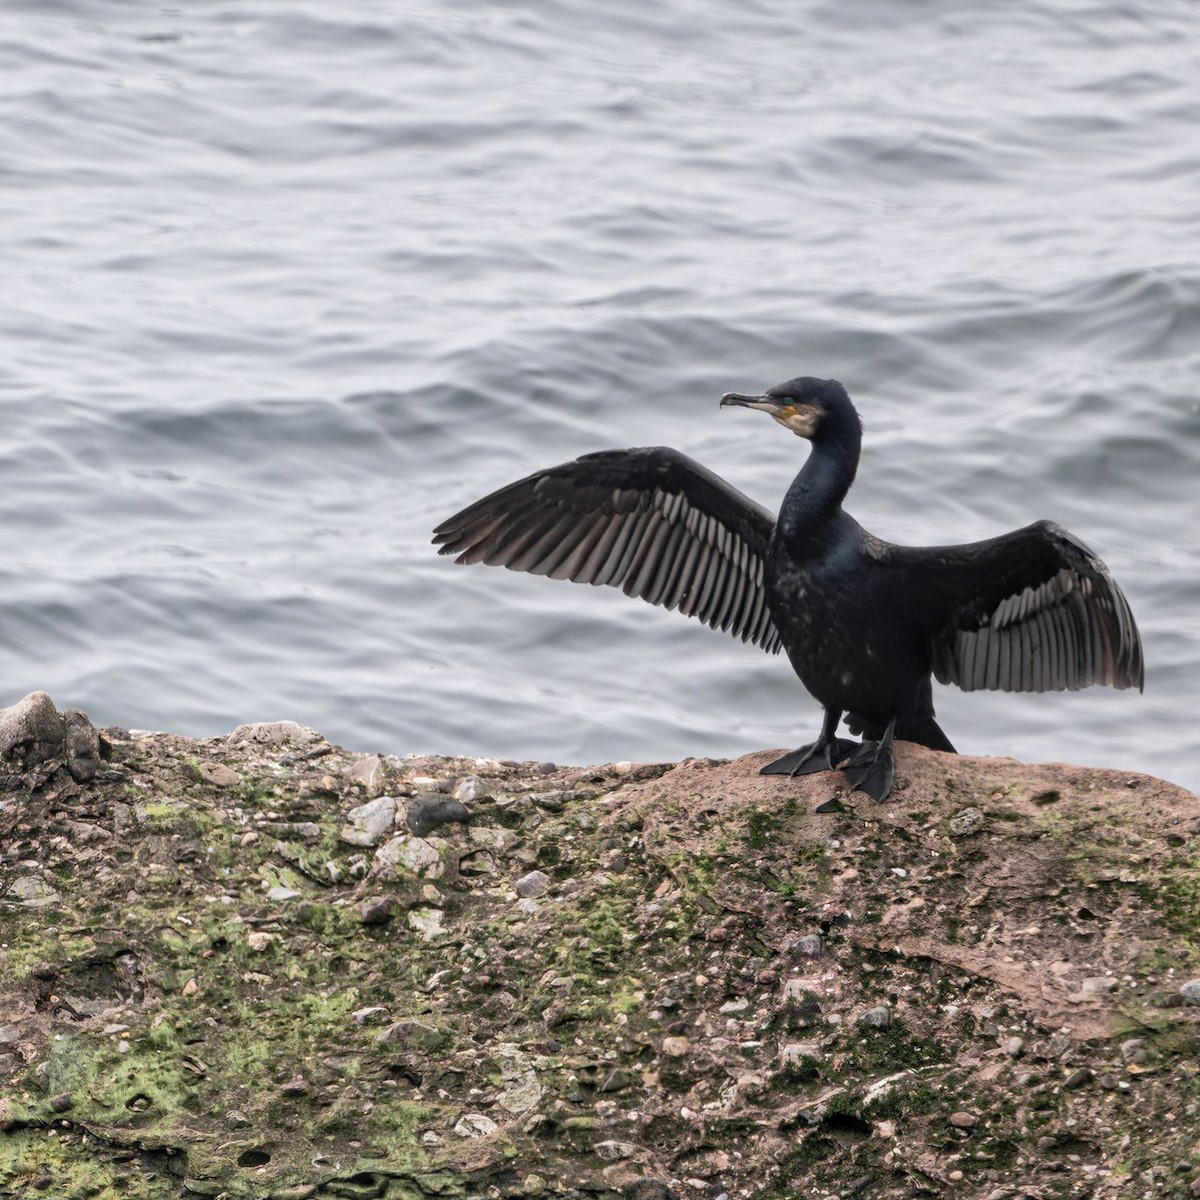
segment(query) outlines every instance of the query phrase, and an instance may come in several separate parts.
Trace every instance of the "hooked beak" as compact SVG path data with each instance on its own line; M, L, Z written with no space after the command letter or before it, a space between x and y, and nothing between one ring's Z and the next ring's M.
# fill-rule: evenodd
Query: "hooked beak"
M767 395L746 395L735 393L725 393L720 400L720 406L740 406L773 413L778 412L782 406L780 402Z
M798 403L790 397L777 397L769 394L749 395L726 393L720 401L720 406L737 406L765 411L777 422L799 436L809 439L814 438L822 413L820 407L814 403Z

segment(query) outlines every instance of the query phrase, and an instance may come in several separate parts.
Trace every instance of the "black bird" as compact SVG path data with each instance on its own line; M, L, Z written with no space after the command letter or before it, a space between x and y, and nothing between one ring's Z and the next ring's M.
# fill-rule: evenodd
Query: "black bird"
M935 721L930 676L963 688L1038 692L1081 688L1094 683L1143 688L1142 645L1129 605L1104 563L1066 529L1045 520L979 543L921 548L890 545L867 532L841 508L859 463L862 433L859 415L839 382L803 376L756 395L725 394L719 403L762 410L813 445L809 458L786 494L778 518L709 471L674 449L659 447L601 451L531 475L492 493L436 527L434 543L461 563L483 562L556 578L621 587L625 593L690 615L774 653L784 648L803 685L825 708L824 722L817 740L763 767L763 773L804 774L842 767L852 786L882 802L892 787L894 737L953 754L953 747ZM860 744L836 736L843 713Z

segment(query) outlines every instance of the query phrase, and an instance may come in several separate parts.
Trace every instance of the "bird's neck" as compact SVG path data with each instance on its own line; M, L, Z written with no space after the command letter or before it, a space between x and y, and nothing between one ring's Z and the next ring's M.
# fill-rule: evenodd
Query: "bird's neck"
M845 437L814 442L809 458L789 488L780 511L778 525L781 536L793 546L800 546L821 537L822 531L834 523L841 510L842 503L855 477L861 445L861 434L856 429L847 431Z

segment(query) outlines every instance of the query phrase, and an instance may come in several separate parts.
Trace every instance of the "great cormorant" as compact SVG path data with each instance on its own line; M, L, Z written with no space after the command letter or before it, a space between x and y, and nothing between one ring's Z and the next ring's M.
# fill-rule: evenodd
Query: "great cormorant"
M866 532L841 508L860 460L861 422L848 394L839 382L803 376L756 395L725 394L720 403L762 410L813 445L810 455L785 496L778 518L684 454L662 447L600 451L534 474L494 492L436 527L434 542L460 563L478 562L597 585L607 584L739 636L772 653L784 649L805 688L825 707L824 723L817 740L767 765L762 773L804 774L842 767L853 788L883 801L894 778L893 737L954 753L934 718L930 676L963 688L1039 692L1099 684L1143 688L1142 645L1129 605L1104 563L1066 529L1044 520L989 540L962 545L915 548L891 545ZM842 714L861 744L836 736Z

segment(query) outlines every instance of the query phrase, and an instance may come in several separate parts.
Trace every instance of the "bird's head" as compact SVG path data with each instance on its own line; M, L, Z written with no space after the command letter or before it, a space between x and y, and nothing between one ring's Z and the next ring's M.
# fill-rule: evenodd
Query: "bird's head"
M844 387L838 381L806 377L800 377L775 386L760 395L725 394L719 404L757 409L769 413L776 421L801 437L817 442L841 428L861 429L857 414Z

